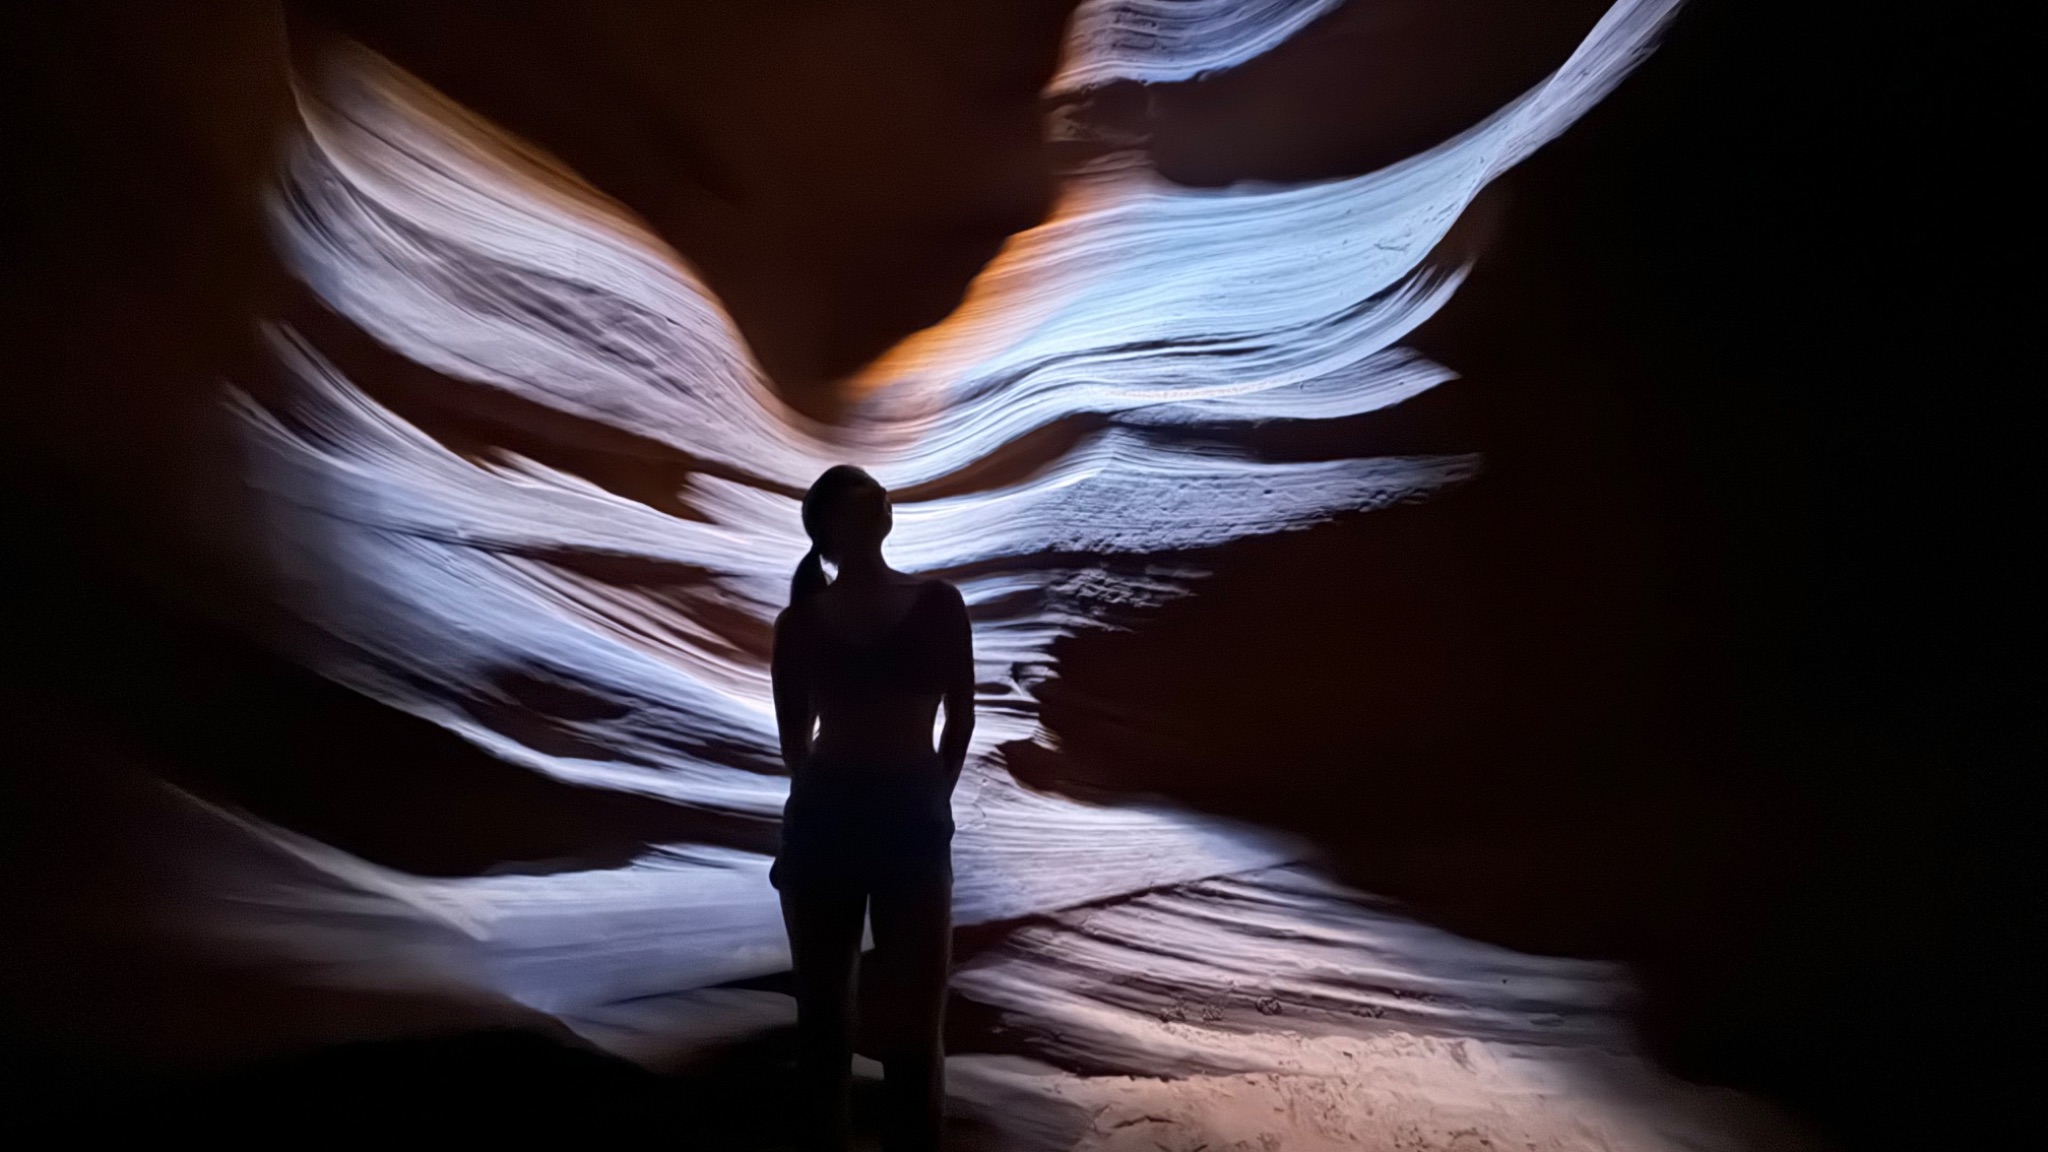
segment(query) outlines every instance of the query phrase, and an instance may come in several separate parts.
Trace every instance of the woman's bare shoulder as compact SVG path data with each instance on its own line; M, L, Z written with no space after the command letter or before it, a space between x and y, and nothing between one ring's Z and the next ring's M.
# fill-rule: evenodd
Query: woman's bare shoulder
M939 578L922 578L919 583L919 594L937 600L941 600L950 605L961 605L964 609L964 598L957 587L949 581Z
M918 594L931 625L949 631L970 627L964 598L957 586L946 580L934 578L925 581Z
M776 636L791 636L806 630L812 615L802 603L792 603L781 610L776 617L773 626Z

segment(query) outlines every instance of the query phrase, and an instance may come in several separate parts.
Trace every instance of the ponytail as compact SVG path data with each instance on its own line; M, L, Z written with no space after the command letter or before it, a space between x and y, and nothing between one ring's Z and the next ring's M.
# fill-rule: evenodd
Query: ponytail
M790 584L790 602L792 606L802 603L829 585L818 548L814 545L806 554L795 570Z

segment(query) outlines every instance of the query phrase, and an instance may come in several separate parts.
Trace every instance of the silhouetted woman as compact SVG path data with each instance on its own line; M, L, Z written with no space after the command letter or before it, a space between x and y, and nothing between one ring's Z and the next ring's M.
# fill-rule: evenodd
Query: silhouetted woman
M772 673L782 752L792 776L780 854L771 875L780 895L795 968L807 1141L815 1148L841 1148L846 1139L856 965L866 911L872 923L877 982L887 1012L879 1022L890 1149L937 1149L943 1102L942 1018L950 959L951 795L961 771L974 721L971 634L964 603L954 586L893 571L881 553L893 519L887 491L862 470L842 464L822 474L804 498L801 519L814 545L794 574L790 604L776 622ZM933 748L934 715L944 702L944 733ZM837 567L836 579L826 580L824 560Z

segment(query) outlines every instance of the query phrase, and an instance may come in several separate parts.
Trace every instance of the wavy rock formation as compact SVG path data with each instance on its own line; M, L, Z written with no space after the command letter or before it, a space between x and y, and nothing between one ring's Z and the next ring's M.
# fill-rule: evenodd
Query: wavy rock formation
M682 260L560 170L540 168L441 98L361 51L330 61L305 102L308 129L276 204L281 246L319 300L387 347L441 375L651 440L696 469L670 476L667 510L510 451L462 452L364 394L304 334L280 326L271 343L291 386L279 403L244 400L252 481L266 496L274 557L309 586L293 606L328 639L312 658L331 676L540 772L754 820L779 809L763 644L800 542L792 493L832 460L854 459L901 492L895 561L959 581L975 614L985 697L974 766L958 797L961 923L1004 920L1282 861L1297 851L1252 832L1140 807L1082 805L1018 787L988 754L1035 735L1032 695L1050 640L1182 588L1178 557L1229 541L1415 498L1458 484L1480 465L1472 456L1274 461L1231 443L1233 432L1270 419L1319 420L1371 412L1448 378L1397 345L1458 283L1443 242L1484 184L1572 121L1639 60L1671 4L1620 5L1555 76L1470 132L1389 171L1311 187L1192 193L1128 169L1081 182L1052 221L1016 239L958 314L870 371L869 400L844 427L817 426L778 401L715 300ZM763 867L760 857L694 863L684 854L607 876L464 882L467 900L507 902L482 943L515 958L554 939L645 929L594 929L604 883L618 883L620 917L691 905ZM680 925L667 970L640 975L638 954L592 955L576 965L607 996L716 983L780 966L780 935L768 889L756 886L757 906L717 928L718 949L688 944L700 928ZM520 701L515 684L547 684L555 709ZM1088 429L1047 448L1043 430L1077 420ZM1198 446L1171 434L1198 421L1208 434ZM572 994L520 990L559 1005Z
M1649 52L1677 0L1619 0L1556 71L1451 138L1364 176L1203 190L1172 182L1098 123L1099 151L1063 185L1047 220L1010 237L946 319L898 344L821 402L814 368L774 374L741 322L713 287L732 265L647 205L648 186L527 143L516 107L502 127L404 68L405 16L309 5L390 54L324 34L297 58L296 115L265 217L292 284L265 303L261 366L235 374L227 407L284 646L331 681L460 739L468 751L580 790L649 799L683 814L626 840L623 860L515 858L486 869L410 869L235 808L165 792L187 837L181 932L203 950L326 988L452 997L489 1019L558 1021L593 1043L653 1065L777 1026L784 1010L756 984L788 967L764 849L787 789L776 762L765 663L769 625L800 552L795 495L826 464L857 461L900 494L892 560L960 583L975 618L983 720L957 800L957 922L985 936L957 977L963 1017L996 1021L958 1077L968 1109L1035 1100L1053 1115L1019 1140L1121 1149L1149 1125L1276 1149L1411 1137L1454 1148L1515 1139L1546 1148L1757 1146L1772 1123L1654 1078L1618 1023L1627 981L1608 965L1524 956L1451 937L1305 870L1314 853L1296 838L1161 800L1028 788L1009 766L1076 781L1038 721L1061 639L1117 629L1198 587L1211 549L1454 493L1488 466L1478 452L1274 451L1268 426L1312 429L1419 399L1455 375L1402 343L1456 294L1480 246L1485 189L1592 108ZM1048 97L1080 106L1118 86L1213 79L1277 50L1340 6L1097 0L1075 15ZM1243 1120L1267 1107L1295 1113L1286 1123Z

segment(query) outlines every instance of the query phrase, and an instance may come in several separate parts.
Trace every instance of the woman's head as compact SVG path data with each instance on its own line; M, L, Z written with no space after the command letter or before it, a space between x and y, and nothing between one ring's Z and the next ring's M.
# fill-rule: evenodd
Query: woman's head
M801 519L813 546L799 566L792 581L792 604L826 587L822 561L828 559L837 564L878 549L894 524L887 491L865 471L850 465L837 465L824 472L813 484L802 501Z

